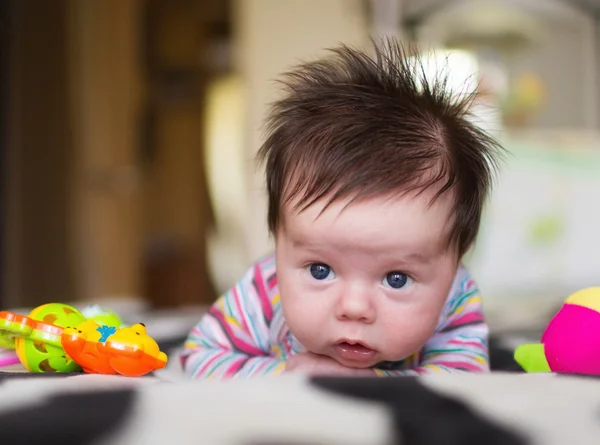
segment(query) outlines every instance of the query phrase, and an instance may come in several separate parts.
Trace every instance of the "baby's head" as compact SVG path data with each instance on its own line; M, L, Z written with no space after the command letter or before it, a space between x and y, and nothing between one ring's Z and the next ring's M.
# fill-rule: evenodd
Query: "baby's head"
M407 59L405 51L393 41L375 48L375 56L343 46L333 50L333 57L302 65L285 76L286 94L273 106L268 123L268 136L258 155L265 162L269 202L268 224L276 240L277 273L284 316L293 334L309 351L327 355L348 366L369 367L381 361L399 361L420 349L433 333L461 259L476 238L484 202L489 190L499 145L468 121L469 100L452 97L441 78L437 83L423 79L417 59Z

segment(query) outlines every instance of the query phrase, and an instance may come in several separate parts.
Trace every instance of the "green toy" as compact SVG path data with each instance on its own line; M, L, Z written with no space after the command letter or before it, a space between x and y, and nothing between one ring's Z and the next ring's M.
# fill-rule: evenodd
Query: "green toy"
M117 315L108 311L104 311L97 307L92 307L83 311L88 314L89 318L73 306L60 303L49 303L36 308L27 316L20 315L12 312L0 312L0 345L15 350L20 361L30 372L74 372L81 371L81 367L65 353L61 343L62 328L78 326L87 319L96 320L103 325L121 327L122 323Z

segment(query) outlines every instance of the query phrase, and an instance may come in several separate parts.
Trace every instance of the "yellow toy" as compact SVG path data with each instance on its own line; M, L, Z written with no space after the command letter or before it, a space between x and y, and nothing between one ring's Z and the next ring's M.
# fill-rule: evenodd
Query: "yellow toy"
M158 344L151 337L147 335L145 325L141 323L132 326L119 329L112 327L102 326L91 320L87 320L74 328L68 327L62 332L62 345L66 353L81 365L84 371L88 373L117 374L128 376L140 376L164 367L168 361L165 353L160 351Z
M140 376L164 367L167 362L167 355L160 350L156 341L147 335L145 325L141 323L125 328L118 316L112 312L102 310L95 305L80 311L72 306L60 303L51 303L37 307L27 316L5 311L0 313L0 347L15 350L21 363L31 372L74 372L83 370L88 373L117 374L128 376Z

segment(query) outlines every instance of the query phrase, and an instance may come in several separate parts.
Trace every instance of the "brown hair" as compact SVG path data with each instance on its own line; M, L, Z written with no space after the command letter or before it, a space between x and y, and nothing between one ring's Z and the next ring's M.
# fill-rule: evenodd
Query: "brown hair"
M392 38L379 45L374 43L374 58L367 53L344 45L331 49L332 57L302 64L284 75L281 81L285 87L285 95L273 104L267 120L267 138L258 153L258 159L266 164L266 180L269 200L268 211L269 230L274 234L280 223L280 210L292 200L297 199L296 210L301 211L321 199L328 198L327 205L341 198L357 199L423 190L436 184L439 188L434 199L451 189L454 200L447 245L455 248L461 257L472 245L478 232L484 203L490 188L501 147L496 141L468 120L472 95L457 96L447 89L447 76L439 76L433 81L425 77L423 65L418 57L408 58L409 52Z

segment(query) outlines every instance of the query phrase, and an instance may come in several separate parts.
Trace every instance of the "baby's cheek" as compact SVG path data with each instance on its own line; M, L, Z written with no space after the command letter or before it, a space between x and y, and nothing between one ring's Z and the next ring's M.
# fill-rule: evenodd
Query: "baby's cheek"
M281 300L284 317L287 323L294 329L312 325L315 317L315 308L314 308L311 300L303 298L299 295L289 295Z
M438 316L431 311L413 310L406 308L401 311L387 311L381 320L381 332L385 333L385 339L384 344L389 347L389 351L392 355L404 357L413 353L420 349L429 339L432 336L437 324Z
M305 347L310 350L314 350L314 345L320 332L319 324L322 324L319 318L321 311L315 308L312 300L296 294L288 295L284 298L283 296L281 300L284 318L289 329L296 339Z

